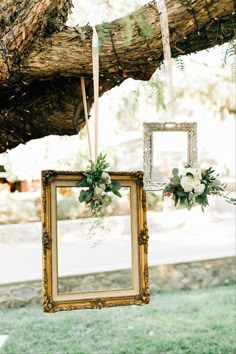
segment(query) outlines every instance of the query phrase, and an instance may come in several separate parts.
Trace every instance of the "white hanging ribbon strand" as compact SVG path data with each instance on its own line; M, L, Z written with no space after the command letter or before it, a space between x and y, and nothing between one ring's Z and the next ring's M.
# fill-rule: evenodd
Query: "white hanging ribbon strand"
M89 149L90 161L93 161L95 164L97 159L98 153L98 110L99 88L99 45L97 32L95 27L93 27L92 48L92 54L93 74L94 96L94 122L95 120L94 129L94 161L93 160L93 156L92 152L90 135L88 119L88 111L87 106L86 93L84 77L81 77L81 86L83 101L84 110L86 125L88 141Z
M95 137L94 156L95 164L97 159L98 153L98 109L99 89L99 45L97 32L95 26L93 27L92 48L92 55L93 71L93 75L94 95L94 105L95 125L95 133L94 131Z
M87 104L86 95L85 84L84 77L81 77L80 79L81 83L81 87L83 100L84 110L86 125L87 134L88 140L89 149L90 161L93 161L92 156L92 152L91 143L89 127L88 117L88 113Z
M173 119L175 113L174 96L174 92L172 76L172 71L171 52L169 34L168 14L166 9L165 0L155 0L158 10L160 14L160 20L162 39L163 47L164 61L164 65L165 65L168 78L169 93L170 101L170 106L171 118Z

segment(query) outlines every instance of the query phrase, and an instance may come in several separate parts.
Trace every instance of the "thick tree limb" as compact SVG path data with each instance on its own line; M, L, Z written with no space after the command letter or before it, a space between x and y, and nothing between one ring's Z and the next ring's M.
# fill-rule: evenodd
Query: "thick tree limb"
M149 79L158 66L163 57L162 50L162 43L158 11L153 3L149 3L129 16L97 27L100 38L100 74L107 77L116 75L141 79ZM234 8L232 0L209 2L206 8L206 0L188 1L166 0L171 31L171 46L173 56L190 53L222 43L233 37L235 29L232 19ZM46 39L43 48L37 48L23 61L21 70L24 77L28 80L53 77L58 75L67 76L92 76L91 53L91 27L84 28L68 28L53 34ZM227 33L224 29L224 23L227 23Z
M36 41L36 34L38 38L59 29L64 23L66 21L71 4L71 0L9 0L5 0L0 5L0 80L3 81L8 78L14 65L16 66L20 64L21 56L27 52L34 41Z
M2 102L5 104L0 104L0 153L12 148L21 143L25 143L30 140L44 137L50 135L71 135L76 134L82 129L85 124L84 111L80 83L80 78L60 77L45 81L34 80L30 85L23 87L10 98L2 96ZM91 78L86 80L86 88L88 109L90 110L93 100L93 82ZM117 85L117 81L109 79L101 78L100 83L100 91L104 92Z
M91 45L92 29L87 26L83 28L65 28L45 37L46 30L41 32L40 42L31 38L28 43L34 41L33 48L22 45L21 61L16 65L13 58L10 71L11 75L7 80L2 75L2 86L0 90L0 153L16 146L22 142L52 134L62 135L66 134L71 135L79 131L84 124L84 118L79 76L86 76L88 101L90 107L93 100L91 54ZM161 36L158 12L153 1L129 16L97 27L100 39L100 94L120 83L127 77L132 77L136 79L148 80L156 69L163 58ZM186 0L165 0L168 10L171 38L172 56L194 52L228 41L232 38L235 32L235 19L233 1L201 0L190 1ZM24 42L20 34L19 39L19 44ZM30 0L16 0L24 3ZM58 5L63 0L56 0ZM7 4L14 0L6 0ZM7 33L5 28L4 37ZM65 4L70 2L65 0Z

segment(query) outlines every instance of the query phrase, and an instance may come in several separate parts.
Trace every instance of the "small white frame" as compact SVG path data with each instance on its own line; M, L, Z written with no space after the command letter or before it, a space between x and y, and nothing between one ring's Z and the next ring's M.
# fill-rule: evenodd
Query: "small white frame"
M187 134L188 147L187 156L187 164L193 166L197 163L197 123L183 122L182 123L170 122L158 123L150 122L143 123L144 141L144 155L143 163L144 173L144 190L162 190L166 184L166 182L159 180L153 180L152 176L153 156L153 132L186 132Z

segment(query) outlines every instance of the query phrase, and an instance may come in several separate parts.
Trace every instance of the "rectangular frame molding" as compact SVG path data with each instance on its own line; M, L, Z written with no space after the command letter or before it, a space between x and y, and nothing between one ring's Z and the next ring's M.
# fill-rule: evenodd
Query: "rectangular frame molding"
M143 123L144 145L143 156L144 178L144 190L161 190L165 187L166 183L162 181L154 180L152 178L153 154L153 132L186 132L187 134L188 145L187 158L187 164L194 166L197 162L197 123L183 122L182 123L170 122L160 123L148 122Z
M132 287L128 289L103 290L72 293L58 293L58 272L57 231L57 208L56 187L76 187L76 182L80 180L83 176L82 171L63 171L47 170L42 172L42 237L43 259L42 291L43 293L43 312L55 312L65 310L90 309L106 308L114 306L135 305L143 305L149 303L148 268L147 258L148 250L148 233L146 217L146 195L143 189L143 172L109 172L111 179L119 181L122 186L130 188L130 210L131 224L132 278Z

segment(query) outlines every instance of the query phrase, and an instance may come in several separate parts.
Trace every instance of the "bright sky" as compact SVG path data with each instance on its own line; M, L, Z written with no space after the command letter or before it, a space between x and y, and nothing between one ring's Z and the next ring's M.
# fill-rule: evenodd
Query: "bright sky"
M75 26L77 25L82 26L87 24L94 25L104 22L109 22L114 19L125 16L146 3L150 2L146 0L83 0L73 0L73 8L67 24L70 26Z

